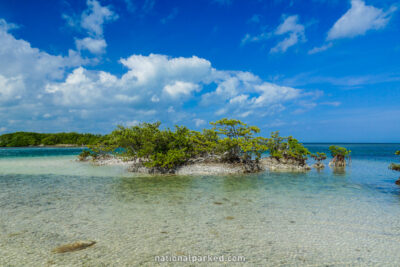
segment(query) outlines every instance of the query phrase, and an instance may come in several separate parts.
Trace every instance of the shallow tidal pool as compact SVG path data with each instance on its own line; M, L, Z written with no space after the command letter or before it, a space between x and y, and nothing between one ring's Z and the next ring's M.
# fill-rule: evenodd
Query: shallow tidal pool
M308 173L279 173L265 172L256 174L236 176L140 176L130 173L119 167L95 167L89 164L75 161L78 149L0 149L0 266L153 266L159 264L163 266L190 265L217 266L221 265L232 266L232 262L182 263L155 263L155 256L182 256L186 255L237 256L245 257L246 261L233 266L400 266L400 189L394 182L399 174L388 170L389 163L396 160L392 152L400 149L400 145L345 145L353 151L353 161L345 172L335 172L328 167L319 172L313 170ZM75 242L81 240L92 240L97 242L94 246L78 251L58 254L51 251L58 246ZM306 145L313 151L325 151L328 145Z

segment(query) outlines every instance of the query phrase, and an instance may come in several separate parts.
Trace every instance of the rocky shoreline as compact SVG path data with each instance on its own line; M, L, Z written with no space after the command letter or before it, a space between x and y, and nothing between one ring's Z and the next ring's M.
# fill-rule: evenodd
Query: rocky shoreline
M119 158L114 156L109 156L90 160L91 164L98 166L102 166L106 165L111 166L122 166L131 172L143 174L164 174L187 175L224 175L235 174L254 173L263 171L286 172L306 172L312 169L308 164L301 164L291 160L279 160L269 157L264 157L257 162L255 161L251 161L244 163L231 163L221 162L216 159L195 159L191 160L186 164L171 170L169 170L158 168L149 168L143 165L143 161L139 159L133 159L135 160Z

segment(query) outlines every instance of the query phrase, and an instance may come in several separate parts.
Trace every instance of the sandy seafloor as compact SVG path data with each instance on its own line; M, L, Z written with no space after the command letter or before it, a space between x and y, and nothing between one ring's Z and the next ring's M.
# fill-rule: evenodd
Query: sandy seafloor
M387 169L388 164L396 159L392 154L400 145L352 145L353 162L346 172L333 172L329 167L320 172L313 170L306 174L264 172L260 174L228 176L140 176L126 172L122 167L98 166L74 161L76 151L57 153L61 147L47 153L0 151L0 266L156 266L155 255L186 255L245 256L246 263L163 263L162 266L233 266L400 266L400 190L394 183L399 174ZM84 250L56 255L50 251L60 245L71 243L79 240L95 240L97 244ZM310 145L310 149L319 150L326 149L327 145Z

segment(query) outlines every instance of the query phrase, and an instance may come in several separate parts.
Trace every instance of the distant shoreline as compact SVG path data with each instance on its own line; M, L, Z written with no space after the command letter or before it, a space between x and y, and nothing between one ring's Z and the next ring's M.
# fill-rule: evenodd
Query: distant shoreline
M28 146L10 147L0 147L0 149L10 149L27 148L83 148L81 149L86 148L88 147L85 144L84 146L80 145L74 145L64 144L61 144L57 145L46 145L32 146Z
M83 145L65 144L59 144L55 145L47 145L27 146L23 146L5 147L1 147L0 145L0 149L8 149L29 148L80 148L84 149L89 147L87 145ZM400 143L351 143L347 142L339 143L341 142L336 143L320 142L305 142L304 145L323 145L332 144L353 145L400 145Z

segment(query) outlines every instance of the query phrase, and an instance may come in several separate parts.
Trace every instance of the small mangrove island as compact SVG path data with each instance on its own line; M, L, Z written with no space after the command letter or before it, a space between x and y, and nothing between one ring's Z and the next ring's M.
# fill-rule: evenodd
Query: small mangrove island
M151 123L143 123L130 127L118 126L118 128L109 134L101 137L96 144L89 145L89 150L84 150L79 156L79 160L84 161L90 160L96 165L125 165L133 172L153 174L221 174L252 173L266 170L279 171L307 171L312 168L306 163L309 156L313 157L316 161L315 168L320 169L324 167L322 161L326 159L326 153L311 154L303 144L291 136L285 137L280 136L278 131L272 132L270 138L259 136L260 131L258 127L246 124L239 120L226 118L210 123L212 128L199 131L191 130L184 126L176 126L172 131L170 128L160 129L161 122ZM335 147L334 160L341 163L342 157L335 151L348 151L344 148Z
M336 168L345 168L346 166L346 159L348 160L348 164L350 164L351 160L351 150L346 149L346 148L334 145L333 145L329 147L329 148L332 158L331 162L328 164Z

